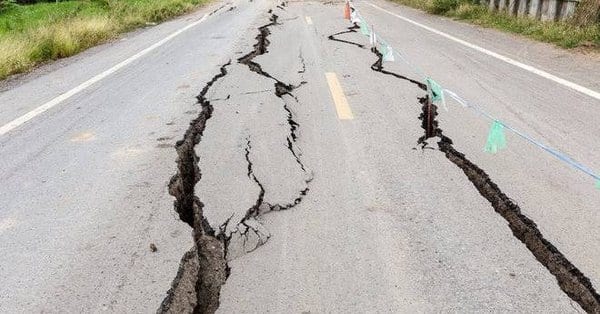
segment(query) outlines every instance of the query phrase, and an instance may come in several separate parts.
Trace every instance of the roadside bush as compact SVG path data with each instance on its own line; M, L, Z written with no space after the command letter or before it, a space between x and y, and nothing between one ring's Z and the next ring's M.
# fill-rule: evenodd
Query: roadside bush
M445 14L450 11L457 9L461 2L460 0L433 0L428 10L430 13L435 14L441 15Z
M70 56L92 46L114 38L119 34L137 27L159 22L190 11L208 0L100 0L60 1L56 3L34 0L0 0L0 4L5 8L0 14L0 80L12 74L26 71L38 64L46 61ZM13 1L28 2L40 2L30 5L19 5Z
M0 0L0 13L1 13L9 7L16 4L14 0Z
M33 4L43 2L55 2L55 0L14 0L16 3L21 4Z

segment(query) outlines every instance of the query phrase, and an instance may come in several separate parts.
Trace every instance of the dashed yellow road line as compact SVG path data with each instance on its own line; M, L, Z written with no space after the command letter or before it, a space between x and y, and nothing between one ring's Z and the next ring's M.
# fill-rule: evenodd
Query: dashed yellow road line
M313 23L313 22L310 16L306 16L305 18L308 25L312 25Z
M336 74L331 72L325 73L330 90L336 109L339 120L350 120L354 118L352 111L343 92L342 88L337 78Z

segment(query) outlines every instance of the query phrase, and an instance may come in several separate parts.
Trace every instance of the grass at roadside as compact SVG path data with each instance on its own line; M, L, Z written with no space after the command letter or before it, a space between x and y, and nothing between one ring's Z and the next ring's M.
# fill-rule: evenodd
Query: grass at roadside
M564 22L544 22L525 17L521 18L512 16L501 12L490 12L485 6L462 2L458 0L392 0L396 2L432 13L470 22L474 24L497 29L526 36L533 39L544 42L552 43L564 48L572 48L583 46L591 48L600 52L600 24L587 27L577 27Z
M10 75L27 71L39 63L49 60L70 56L88 48L116 37L120 33L151 23L159 22L190 11L209 0L73 0L54 3L42 3L21 6L12 4L2 8L0 12L0 80Z

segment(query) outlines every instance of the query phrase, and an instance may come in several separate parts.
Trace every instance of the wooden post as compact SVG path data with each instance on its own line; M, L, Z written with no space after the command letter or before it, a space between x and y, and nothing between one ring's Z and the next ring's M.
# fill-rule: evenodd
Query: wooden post
M577 4L577 1L567 1L565 5L563 7L564 9L562 13L561 11L561 19L562 21L566 20L570 18L574 15Z
M508 10L508 14L510 15L514 15L516 14L516 10L518 6L518 3L526 0L520 0L522 1L516 0L509 0Z
M548 8L546 12L542 16L542 20L545 21L555 21L557 16L558 2L557 0L548 0Z
M530 5L528 15L533 18L535 19L539 19L540 18L541 8L541 0L530 0Z
M506 8L506 0L499 0L498 10L500 11L504 11Z
M519 2L517 14L519 17L523 17L523 16L527 15L527 0L520 0Z

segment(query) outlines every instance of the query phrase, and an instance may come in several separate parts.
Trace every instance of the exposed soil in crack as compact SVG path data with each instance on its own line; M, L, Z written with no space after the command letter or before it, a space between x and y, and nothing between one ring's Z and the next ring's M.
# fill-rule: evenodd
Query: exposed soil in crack
M571 299L575 301L588 313L600 313L600 297L592 285L591 281L575 266L551 243L541 233L534 221L522 214L520 207L511 200L490 178L487 173L469 160L465 155L454 148L451 139L443 135L443 131L439 127L436 119L437 113L437 107L429 101L428 96L420 98L423 110L420 117L425 134L418 140L422 145L428 138L438 138L438 148L445 154L446 158L462 170L470 181L484 198L489 201L495 211L507 221L514 236L522 242L542 265L555 277L560 287Z
M490 178L485 171L473 163L462 153L453 148L453 141L443 133L436 118L438 114L436 105L431 102L429 96L419 97L422 112L419 117L424 133L417 141L425 149L428 145L427 139L437 138L439 150L444 153L447 159L461 169L483 198L489 201L495 211L503 217L508 223L513 235L523 243L540 263L555 277L559 286L572 300L576 302L588 313L600 313L600 297L589 279L558 250L551 242L544 238L534 221L521 213L520 207L511 200ZM423 90L427 90L426 84L401 75L383 70L381 53L374 47L372 51L377 55L378 59L371 67L372 70L396 77L413 83ZM359 44L336 39L332 36L352 32L346 31L330 35L329 39L363 47ZM355 24L354 29L359 28Z

